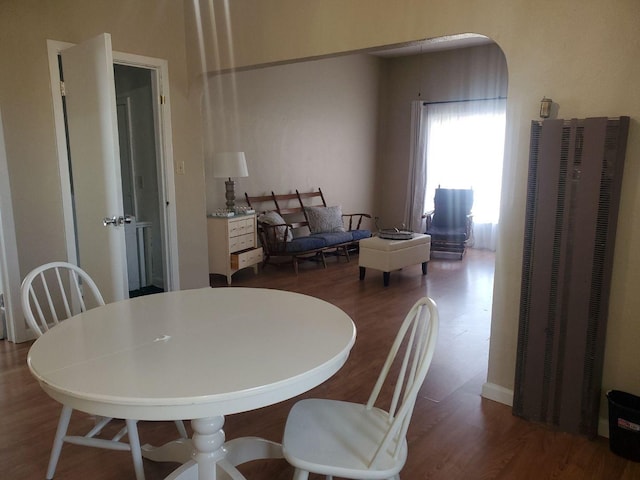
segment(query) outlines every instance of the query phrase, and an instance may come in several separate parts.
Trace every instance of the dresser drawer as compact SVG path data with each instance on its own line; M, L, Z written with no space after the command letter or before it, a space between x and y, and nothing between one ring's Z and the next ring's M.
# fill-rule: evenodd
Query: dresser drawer
M229 252L231 253L252 248L255 247L253 234L244 234L229 239Z
M234 220L229 222L229 236L231 240L235 237L249 234L253 234L254 230L254 225L255 223L253 218L248 219L242 219Z
M238 270L247 267L251 266L262 261L263 259L263 251L262 246L258 248L252 249L238 252L231 255L231 269Z

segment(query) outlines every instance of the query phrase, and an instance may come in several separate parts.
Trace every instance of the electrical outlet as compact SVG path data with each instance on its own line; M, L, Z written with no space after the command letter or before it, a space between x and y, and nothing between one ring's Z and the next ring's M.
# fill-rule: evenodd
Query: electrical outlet
M177 174L182 175L186 174L185 173L185 163L184 161L180 161L177 166Z

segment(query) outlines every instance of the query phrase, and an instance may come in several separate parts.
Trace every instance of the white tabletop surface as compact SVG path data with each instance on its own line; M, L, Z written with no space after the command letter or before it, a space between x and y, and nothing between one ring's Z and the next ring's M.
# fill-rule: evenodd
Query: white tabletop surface
M344 363L355 340L355 325L341 309L319 299L295 293L266 289L236 288L205 288L152 295L114 303L94 309L66 320L38 339L31 348L28 358L29 369L49 395L73 408L104 416L145 420L191 419L231 414L265 406L303 393L331 377Z

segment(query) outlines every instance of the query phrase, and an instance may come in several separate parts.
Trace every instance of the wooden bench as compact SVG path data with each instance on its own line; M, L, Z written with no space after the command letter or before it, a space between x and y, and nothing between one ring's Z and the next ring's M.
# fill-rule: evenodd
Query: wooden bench
M258 231L265 255L263 266L267 265L273 258L284 257L293 262L294 270L298 274L298 261L303 260L320 260L326 269L325 253L332 252L345 257L349 262L349 250L356 248L360 239L371 237L371 231L363 228L363 220L372 218L368 213L342 214L339 207L328 207L322 191L317 191L276 194L272 191L270 195L254 196L245 195L248 205L258 213ZM333 231L311 231L319 225L315 216L326 213L334 217L339 214L340 229L335 225Z

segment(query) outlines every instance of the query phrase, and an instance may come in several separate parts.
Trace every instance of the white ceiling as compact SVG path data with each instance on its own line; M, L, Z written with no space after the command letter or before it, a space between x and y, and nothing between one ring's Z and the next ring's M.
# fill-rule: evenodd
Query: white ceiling
M413 42L402 45L396 45L377 50L368 51L369 54L385 58L414 55L430 52L468 47L495 43L490 38L477 34L467 33L440 37Z

